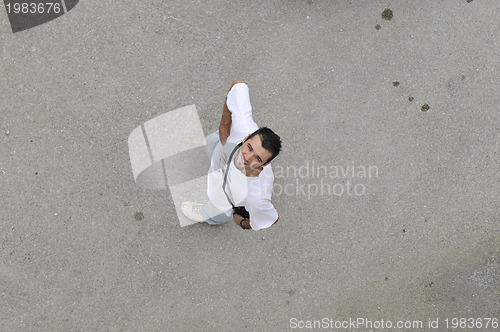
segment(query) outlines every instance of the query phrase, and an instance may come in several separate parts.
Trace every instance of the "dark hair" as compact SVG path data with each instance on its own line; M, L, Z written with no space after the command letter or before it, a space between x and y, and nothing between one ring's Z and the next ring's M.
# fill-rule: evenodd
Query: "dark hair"
M269 151L273 155L264 163L267 164L272 160L280 153L281 149L281 145L282 143L280 137L276 134L270 129L266 127L260 127L260 128L248 136L247 140L258 134L261 139L261 143L263 148Z

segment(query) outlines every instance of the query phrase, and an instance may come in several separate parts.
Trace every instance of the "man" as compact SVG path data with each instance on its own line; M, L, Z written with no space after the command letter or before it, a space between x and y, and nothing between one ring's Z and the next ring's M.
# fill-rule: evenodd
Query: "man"
M253 119L248 86L241 80L235 80L230 87L224 106L218 132L207 136L207 146L211 164L208 176L207 191L210 201L204 204L189 202L184 202L181 206L182 212L193 221L204 222L212 225L225 223L231 220L242 228L257 230L268 228L278 221L278 214L271 201L274 177L270 163L279 153L281 149L281 139L270 129L265 127L259 128Z

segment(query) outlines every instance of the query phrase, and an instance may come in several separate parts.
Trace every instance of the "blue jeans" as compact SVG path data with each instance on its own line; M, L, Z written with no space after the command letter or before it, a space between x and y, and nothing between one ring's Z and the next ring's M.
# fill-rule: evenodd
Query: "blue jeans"
M223 224L228 222L232 220L232 216L228 216L223 212L216 208L210 200L205 203L202 210L202 214L205 218L208 224L214 225ZM207 136L206 137L206 144L207 154L210 160L211 160L214 151L217 145L220 141L219 134L218 130L213 133Z

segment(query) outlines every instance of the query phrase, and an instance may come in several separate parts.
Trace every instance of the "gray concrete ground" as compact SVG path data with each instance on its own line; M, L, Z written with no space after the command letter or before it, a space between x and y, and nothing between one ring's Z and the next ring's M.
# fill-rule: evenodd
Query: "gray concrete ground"
M325 318L336 322L365 317L373 326L359 325L357 330L389 331L379 321L423 321L423 327L391 330L428 330L428 320L439 320L438 330L446 330L445 319L460 318L500 318L500 211L499 206L500 2L495 0L342 1L124 1L117 2L81 1L74 9L53 21L13 34L3 8L0 23L1 70L0 147L1 210L0 215L0 323L2 331L261 331L322 330L298 328ZM216 227L198 225L180 228L169 192L139 189L133 180L127 146L129 132L149 119L183 106L196 103L206 135L217 128L227 87L236 77L248 80L257 123L271 127L283 137L283 153L273 163L277 175L274 201L282 222L264 232L243 231L233 224ZM394 12L391 20L381 17L387 7ZM483 331L499 331L491 325ZM371 165L373 173L362 173ZM357 172L341 173L351 167ZM338 330L354 330L352 325Z

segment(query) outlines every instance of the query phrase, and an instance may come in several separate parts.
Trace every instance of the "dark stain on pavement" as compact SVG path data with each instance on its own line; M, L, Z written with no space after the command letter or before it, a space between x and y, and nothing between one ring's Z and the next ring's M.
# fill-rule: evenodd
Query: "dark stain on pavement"
M378 23L375 27L376 30L380 30L381 29L381 25L379 24Z
M398 81L393 81L393 85L394 87L398 87L400 84L400 82Z
M135 212L134 217L135 220L138 221L142 221L144 218L144 214L141 212Z
M382 13L382 18L385 20L392 20L393 16L393 12L392 10L387 8L388 9L385 9Z
M407 99L411 102L414 100L414 97L411 96Z
M462 74L454 76L453 76L449 78L446 82L446 86L448 90L452 97L458 98L462 93L466 93L465 94L469 93L469 90L465 88L465 86L466 76Z
M425 112L429 111L430 108L428 104L424 104L421 108L422 113L423 112Z

